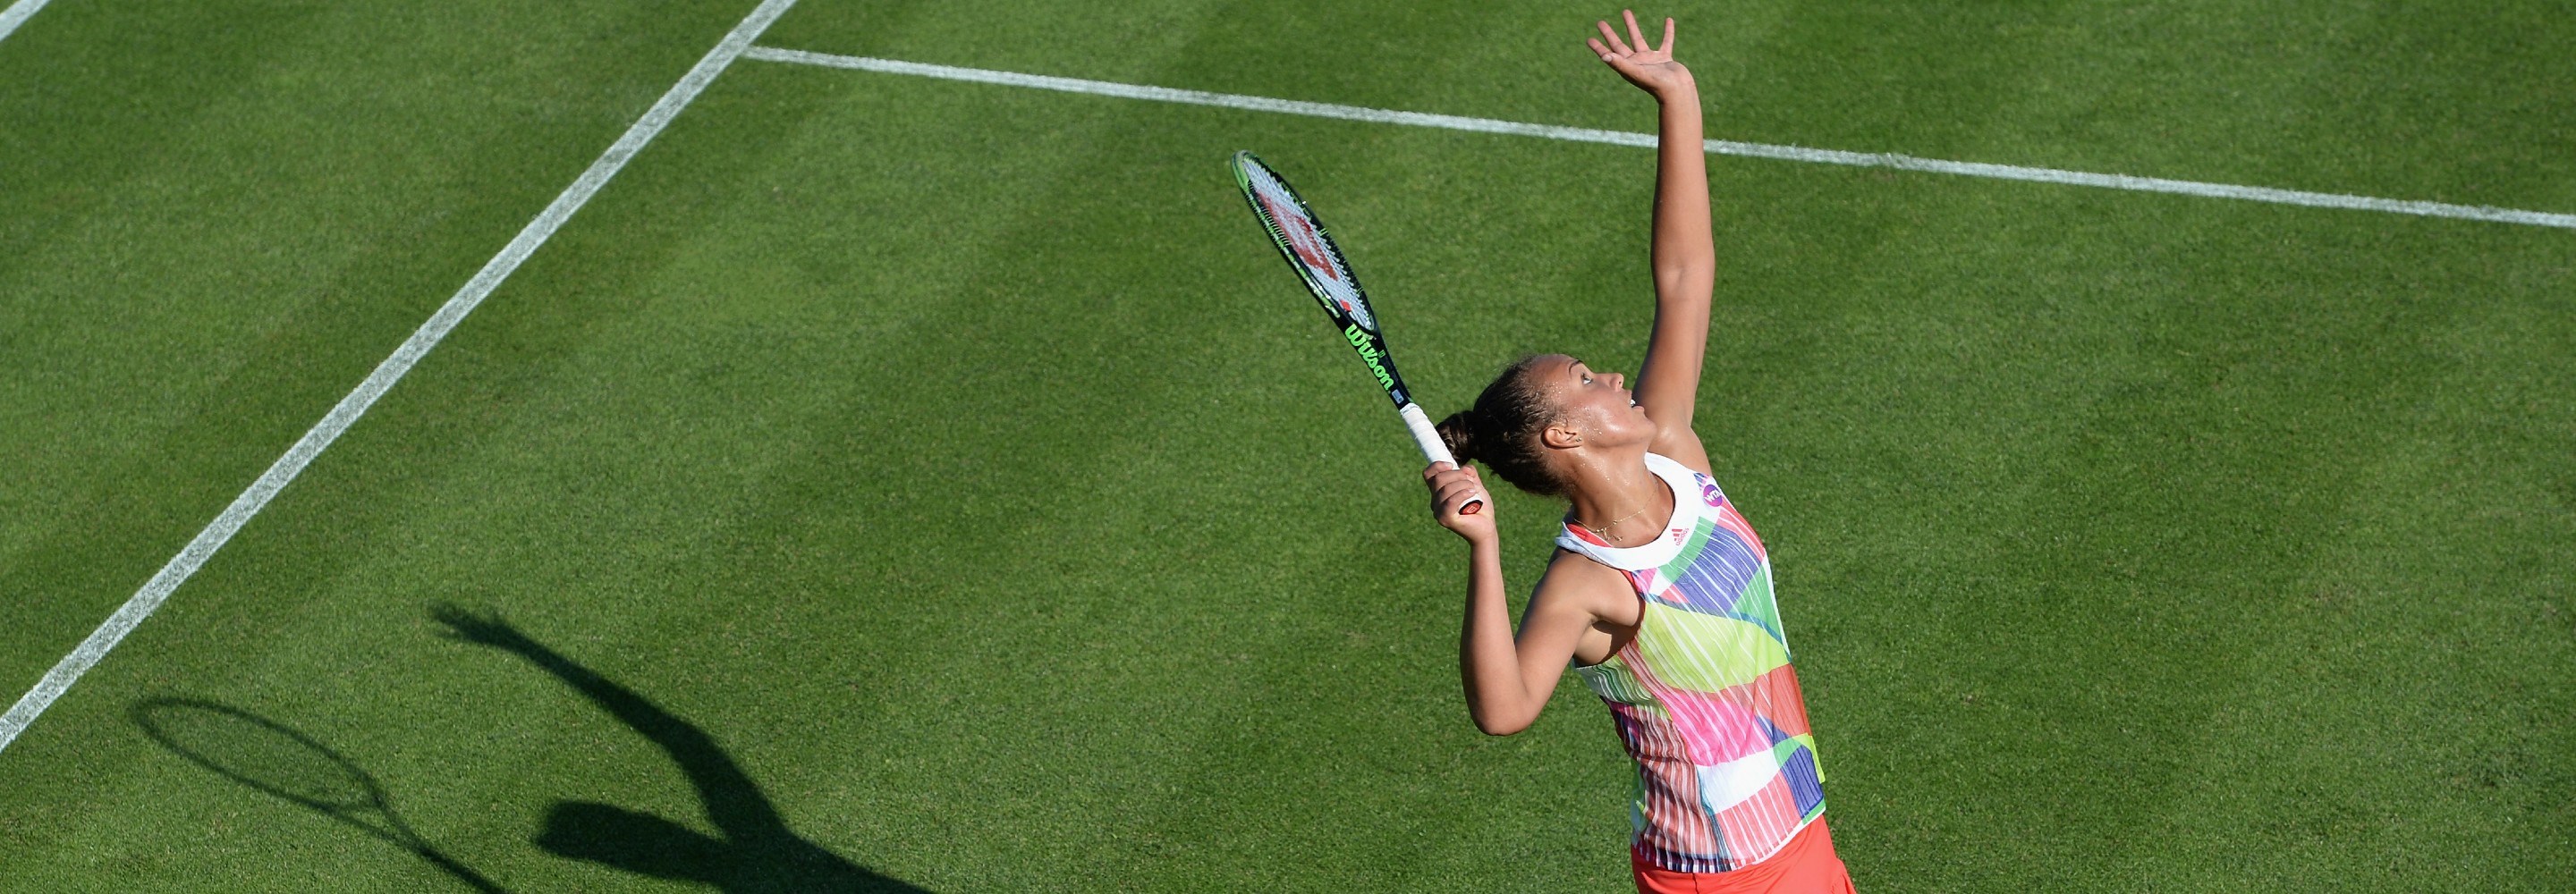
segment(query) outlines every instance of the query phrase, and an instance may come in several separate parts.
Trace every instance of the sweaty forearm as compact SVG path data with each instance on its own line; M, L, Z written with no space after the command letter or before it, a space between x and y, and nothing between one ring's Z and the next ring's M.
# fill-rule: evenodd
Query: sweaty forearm
M1469 713L1479 729L1489 734L1507 735L1525 728L1535 716L1521 667L1503 584L1498 545L1491 537L1470 542L1470 570L1460 638L1460 671Z
M1686 83L1659 94L1658 176L1653 221L1653 269L1657 280L1659 300L1704 298L1705 283L1713 278L1714 261L1701 101L1695 85Z

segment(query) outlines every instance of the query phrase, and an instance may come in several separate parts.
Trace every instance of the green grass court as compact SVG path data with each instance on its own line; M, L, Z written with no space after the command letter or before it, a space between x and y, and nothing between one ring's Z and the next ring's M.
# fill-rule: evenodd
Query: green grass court
M1416 456L1381 398L1260 239L1222 162L1256 149L1315 201L1372 287L1406 376L1437 417L1522 352L1558 350L1631 371L1647 336L1649 150L1084 96L743 59L736 62L457 329L0 757L0 891L98 890L1626 891L1628 764L1601 708L1571 677L1530 732L1483 738L1461 708L1454 658L1464 549L1426 517ZM2576 868L2576 230L1747 159L1711 157L1722 274L1699 421L1726 487L1770 545L1826 772L1836 842L1862 891L2569 891ZM531 220L756 4L57 0L0 43L0 699L34 685ZM2576 20L2554 3L1811 4L1768 1L1670 7L1721 139L2576 213ZM1581 49L1596 10L1551 3L804 3L758 40L769 47L1541 123L1651 131L1653 106ZM373 779L416 839L209 771L186 748L285 762L285 729ZM1498 494L1513 591L1534 584L1556 513L1543 500Z

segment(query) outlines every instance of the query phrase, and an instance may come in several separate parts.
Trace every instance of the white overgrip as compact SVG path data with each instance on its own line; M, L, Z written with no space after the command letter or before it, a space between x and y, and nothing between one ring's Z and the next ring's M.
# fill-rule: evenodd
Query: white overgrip
M1428 462L1457 464L1455 460L1424 410L1414 403L1406 403L1399 408L1399 413Z
M1416 404L1408 402L1399 407L1399 413L1427 461L1433 463L1447 463L1456 468L1458 464L1424 411ZM1460 510L1461 515L1476 515L1485 499L1480 496L1463 505Z

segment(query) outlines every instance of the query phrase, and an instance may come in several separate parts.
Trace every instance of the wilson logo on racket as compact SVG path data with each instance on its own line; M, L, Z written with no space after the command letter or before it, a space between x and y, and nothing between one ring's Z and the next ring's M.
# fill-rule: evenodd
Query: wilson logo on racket
M1385 366L1383 353L1377 348L1370 336L1361 326L1354 324L1344 330L1345 338L1356 350L1382 386L1391 390L1398 388L1394 375Z
M1313 227L1303 215L1282 207L1268 196L1262 196L1261 200L1267 207L1272 217L1280 223L1291 249L1310 270L1332 280L1338 281L1342 278L1320 245ZM1348 302L1340 302L1348 312Z
M1247 190L1258 203L1265 216L1273 222L1285 253L1295 265L1308 272L1308 281L1317 298L1342 314L1373 330L1377 325L1354 279L1340 263L1321 227L1277 182L1265 177Z

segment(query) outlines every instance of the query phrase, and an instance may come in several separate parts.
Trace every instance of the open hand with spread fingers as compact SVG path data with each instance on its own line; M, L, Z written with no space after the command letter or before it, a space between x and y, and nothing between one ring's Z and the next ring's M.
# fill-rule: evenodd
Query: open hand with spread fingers
M1622 10L1629 37L1624 41L1607 21L1596 21L1601 37L1588 40L1589 46L1600 59L1633 84L1659 99L1671 93L1686 90L1695 91L1695 83L1689 70L1674 59L1672 48L1675 26L1673 18L1665 18L1662 46L1650 48L1633 11Z

